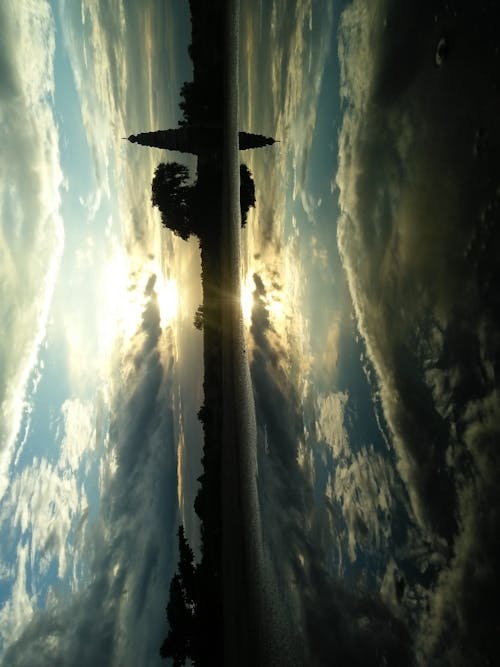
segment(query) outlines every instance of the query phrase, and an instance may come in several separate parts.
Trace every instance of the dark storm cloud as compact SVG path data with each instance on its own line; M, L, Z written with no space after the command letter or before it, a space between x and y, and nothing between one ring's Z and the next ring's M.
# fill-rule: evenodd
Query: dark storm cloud
M251 331L255 347L252 354L251 369L259 434L259 492L265 539L279 597L293 619L292 627L299 629L292 649L298 664L328 665L333 663L355 665L411 665L409 635L402 625L375 595L347 590L334 575L331 556L335 543L331 528L333 507L316 500L314 492L315 476L313 453L320 446L305 435L304 412L296 389L286 370L286 356L270 324L265 302L266 292L262 280L256 275Z
M159 309L153 289L155 280L153 275L144 292L148 300L143 313L142 322L129 351L117 369L117 387L112 403L113 411L109 433L108 457L101 475L103 488L99 522L84 526L90 583L67 603L61 600L36 613L17 642L8 649L3 664L10 667L18 665L42 666L53 665L150 665L159 663L158 650L164 631L164 611L170 574L172 542L164 533L174 523L177 493L175 452L173 432L173 415L170 407L171 382L165 366L168 361L161 352L166 344L159 323Z
M411 3L403 8L398 2L353 3L343 15L340 36L340 55L344 116L339 141L339 200L341 212L337 235L359 326L378 377L382 404L403 479L422 535L446 561L428 595L429 615L422 615L418 657L422 664L461 665L496 662L498 614L491 602L500 592L494 571L499 551L489 536L499 531L496 453L500 407L498 399L499 321L498 222L500 174L496 158L500 145L496 117L500 96L497 75L500 64L494 3L465 9L463 3ZM487 588L483 605L476 594Z

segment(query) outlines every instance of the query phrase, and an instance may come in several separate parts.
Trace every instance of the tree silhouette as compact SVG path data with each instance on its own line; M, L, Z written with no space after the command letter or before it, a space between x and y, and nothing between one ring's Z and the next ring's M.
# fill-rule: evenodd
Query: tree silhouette
M200 621L198 617L199 595L198 569L194 562L194 554L186 539L183 526L180 524L178 531L178 549L179 553L178 568L171 581L169 592L169 600L166 610L169 629L167 636L160 648L160 657L165 658L172 658L174 667L182 665L188 657L192 659L200 653Z
M245 164L240 164L240 200L241 222L241 226L244 227L247 221L247 214L250 207L255 207L255 185L250 171Z
M202 304L200 304L197 309L195 313L193 323L196 329L201 330L202 330L204 321L204 309Z
M175 573L171 581L169 593L169 601L166 610L169 627L169 631L167 636L160 648L160 656L163 658L172 658L174 667L179 667L184 664L186 659L190 654L190 638L192 634L192 612L186 602L180 575Z
M152 183L152 205L160 209L162 225L173 231L177 235L186 241L192 234L200 237L204 234L210 233L210 229L202 224L207 218L206 212L211 210L215 207L214 198L218 190L219 183L215 172L206 173L194 183L188 184L190 176L188 168L181 164L172 161L171 163L161 163L156 167ZM245 164L240 164L240 200L241 226L245 227L247 220L248 209L255 206L255 185L250 171ZM203 325L203 314L197 311L194 322L196 328L201 329Z
M161 215L161 223L186 241L193 232L190 219L195 186L186 184L189 178L189 169L183 165L174 162L172 163L160 163L155 171L152 183L152 204L160 209Z
M197 601L196 588L196 571L194 563L194 554L185 537L183 526L181 525L178 531L179 557L178 568L186 602L193 608Z

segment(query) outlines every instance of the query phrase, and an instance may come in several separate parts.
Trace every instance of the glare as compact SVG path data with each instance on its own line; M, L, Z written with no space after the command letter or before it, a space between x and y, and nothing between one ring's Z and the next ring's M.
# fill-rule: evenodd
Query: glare
M277 321L281 322L285 320L285 306L279 296L275 297L271 296L267 301L267 309L270 315L272 321L276 322Z
M241 305L243 320L246 326L250 326L253 306L253 294L255 287L252 274L248 274L245 280L241 282Z
M104 289L104 312L101 322L101 340L105 352L111 349L117 337L128 339L134 335L140 325L145 301L144 294L132 280L126 254L117 250L109 259L104 269L103 281Z
M152 276L156 277L153 289L157 300L160 319L160 325L162 329L171 325L178 315L179 305L179 294L176 280L164 278L161 268L154 260L139 266L132 266L130 260L124 253L117 249L109 259L104 269L102 278L104 286L103 303L103 315L100 321L100 338L103 354L108 355L117 340L127 341L133 338L142 326L143 314L148 301L148 284Z
M175 319L178 313L179 299L179 294L176 281L172 279L165 279L161 276L157 276L157 280L154 288L157 296L160 315L160 325L162 329L170 325Z
M265 294L261 298L273 325L279 327L284 326L286 319L286 306L283 300L284 295L270 285L268 287L264 279ZM244 324L250 327L252 319L252 312L254 305L254 300L255 284L253 276L253 272L249 272L247 276L241 283L241 305Z

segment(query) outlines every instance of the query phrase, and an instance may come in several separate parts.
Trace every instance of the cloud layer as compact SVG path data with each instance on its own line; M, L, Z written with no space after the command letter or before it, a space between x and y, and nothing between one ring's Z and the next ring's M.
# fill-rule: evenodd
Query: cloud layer
M3 145L0 193L4 215L0 236L2 313L5 333L0 344L1 447L0 494L5 493L1 517L3 533L15 547L2 554L1 574L10 593L1 611L3 665L46 664L158 664L158 649L165 631L165 609L177 516L176 443L180 429L178 370L175 365L180 347L190 360L188 384L199 378L199 355L189 355L189 349L201 347L199 339L176 340L184 318L191 324L192 314L181 312L175 322L166 321L165 283L192 269L196 248L191 246L175 256L176 242L164 235L150 204L150 179L161 154L133 151L120 138L130 131L175 124L178 37L174 30L174 9L152 2L61 2L55 18L47 2L2 6L0 17L7 36L0 48ZM42 343L64 240L59 209L64 209L69 251L63 259L64 289L58 289L45 368L36 356ZM80 167L63 175L60 166L58 128L53 116L60 120L62 154ZM70 123L64 116L64 103L76 93L63 77L72 76L78 100ZM81 192L85 231L75 231L81 211L71 209ZM24 440L14 457L14 445L23 416ZM50 393L50 401L36 405L35 388ZM94 319L100 340L88 341ZM77 177L89 184L86 192ZM188 285L185 300L192 300Z
M61 496L63 505L57 509L41 500L35 486L32 500L38 509L26 507L25 517L39 521L39 528L46 526L48 533L43 539L34 530L26 533L28 541L20 544L18 563L21 572L15 584L22 590L13 598L17 609L4 610L19 636L4 655L4 665L91 664L121 665L154 664L158 661L158 648L164 632L164 609L172 563L170 527L174 525L177 503L176 464L174 445L174 418L171 403L172 390L165 334L160 328L158 303L155 296L153 275L147 287L147 301L140 326L128 350L116 358L117 369L124 381L116 385L111 398L111 419L106 450L102 459L100 480L101 488L99 518L79 526L68 555L84 569L71 596L59 595L55 589L49 591L46 608L37 610L38 600L25 592L29 589L24 578L27 546L30 542L33 556L61 546L58 535L67 540L70 534L69 525L63 526L63 510L85 516L83 501L75 508L68 498ZM67 461L70 473L77 458L68 441L76 428L86 430L86 417L82 417L81 408L75 405L66 409L66 418L72 412L74 417L63 441L61 464ZM44 465L35 465L45 497L53 503L59 494L47 486L48 475L43 470ZM52 535L51 521L42 520L40 510L49 507L58 531ZM64 484L69 475L56 475L57 480ZM65 567L59 556L59 567Z
M2 305L2 334L0 349L0 498L7 488L7 471L13 455L13 447L20 428L29 377L36 363L39 348L44 338L49 308L63 248L64 234L59 208L62 174L59 158L59 138L52 105L54 89L54 25L49 2L19 4L14 7L2 6L0 17L6 36L0 47L0 88L2 131L2 144L0 198L2 213L0 232L0 301Z
M338 228L338 240L358 323L378 379L383 410L392 435L400 475L404 481L419 529L445 563L428 598L430 614L423 617L417 655L423 664L472 664L494 658L495 613L486 597L482 605L475 593L488 582L496 590L494 567L499 555L488 534L498 530L498 500L494 456L498 419L496 371L498 362L498 299L493 290L499 278L495 256L498 248L498 170L493 159L500 141L492 110L499 98L494 79L498 61L491 15L449 4L414 3L403 10L394 2L354 3L343 13L339 51L345 112L339 142L339 168L337 177L341 215ZM442 41L450 47L435 55Z
M308 397L301 398L287 362L287 356L270 321L262 281L256 276L251 332L254 344L250 366L255 395L259 445L259 490L265 545L276 591L276 605L295 632L290 648L293 664L327 665L334 659L342 664L361 665L390 665L411 664L409 636L404 626L378 596L341 579L343 551L356 561L358 549L376 551L385 545L390 532L389 525L391 473L382 459L369 452L351 453L344 424L345 394L316 398L312 386Z

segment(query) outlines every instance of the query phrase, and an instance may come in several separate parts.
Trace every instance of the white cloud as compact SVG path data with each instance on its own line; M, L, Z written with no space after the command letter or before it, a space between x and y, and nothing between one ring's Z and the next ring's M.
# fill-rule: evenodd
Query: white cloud
M302 228L291 211L297 202L290 202L290 188L294 200L302 200L305 213L313 221L316 216L316 201L305 188L309 154L315 131L318 102L332 41L333 23L333 4L328 2L316 4L308 0L292 3L277 0L261 8L258 23L254 7L241 3L245 17L241 41L247 68L240 86L244 96L241 111L241 122L245 129L272 135L282 142L269 149L245 153L244 158L254 176L257 190L256 205L243 236L243 279L246 283L255 272L263 279L270 302L268 310L272 326L280 336L279 345L285 349L290 372L296 374L299 394L312 370L313 359L310 347L309 314L313 295L305 265L312 258L324 264L327 260L326 251L313 241L311 251L302 237ZM271 296L273 283L281 285L280 293Z
M84 0L80 6L63 0L60 5L63 36L75 79L87 142L90 147L97 186L82 203L88 210L90 219L109 205L113 212L110 227L106 232L104 257L99 258L101 269L96 272L99 288L96 292L98 340L105 341L105 355L113 345L109 312L126 305L129 313L119 313L122 318L129 319L133 311L140 314L139 304L131 297L125 305L124 290L134 284L138 273L147 274L143 267L154 265L175 278L191 264L193 256L198 253L197 247L183 244L182 253L173 253L183 241L170 239L170 233L161 227L156 210L151 207L150 182L156 163L165 156L129 144L121 139L133 130L148 129L176 124L175 98L168 85L157 88L158 76L164 77L165 61L170 69L174 60L175 40L166 41L163 20L167 22L167 34L171 26L170 8L162 8L160 22L157 14L159 10L155 3L125 4L120 0L105 5L95 0ZM78 332L82 329L77 315L66 316L68 355L73 385L81 384L85 371L78 350L90 347ZM80 262L86 262L89 254L86 247L78 255ZM92 249L94 265L103 245ZM112 266L118 256L122 266ZM184 275L182 281L193 280L193 276ZM174 71L171 78L173 86L177 76ZM120 271L120 275L112 276L114 270ZM122 329L113 322L111 328ZM156 58L152 53L165 54Z
M61 446L59 465L64 469L68 467L74 472L78 470L83 456L95 448L94 408L91 403L85 403L78 399L67 399L62 406L62 411L64 419L65 431Z
M316 430L318 440L326 442L333 452L334 460L326 492L327 497L338 507L346 525L347 553L352 562L356 561L359 550L381 552L387 547L391 534L391 513L393 498L396 494L394 483L394 474L391 464L375 451L373 446L364 447L357 451L352 448L345 425L345 413L349 396L344 391L317 396L316 401Z
M386 552L391 535L391 514L394 492L394 475L391 467L383 457L375 452L373 447L363 449L337 464L332 478L333 494L339 504L347 527L348 551L351 561L355 561L360 551Z
M11 531L19 529L29 545L30 563L32 569L36 574L39 565L42 575L53 559L57 559L59 578L64 577L70 550L67 541L74 520L87 504L85 497L74 475L64 472L44 459L35 459L33 463L12 479L2 507L1 519L2 523L9 522Z
M113 229L108 235L125 257L127 289L135 281L135 291L122 299L127 336L122 336L118 346L111 342L106 367L96 369L96 358L105 354L87 355L84 337L73 337L69 352L72 388L81 389L90 373L106 386L101 389L112 408L112 429L101 438L107 443L100 467L101 515L95 521L80 478L97 438L93 407L75 396L64 403L59 458L54 463L40 456L7 483L1 518L13 539L21 538L14 589L3 613L9 631L6 664L57 664L57 660L93 664L155 664L163 628L157 621L164 613L171 563L171 541L165 538L165 529L175 521L176 504L174 451L171 440L170 383L166 365L175 346L175 335L160 330L155 291L148 288L152 265L172 278L188 267L199 253L195 243L182 248L189 256L187 261L172 256L177 245L165 233L150 205L150 179L158 156L123 143L125 124L162 124L176 103L171 89L153 90L168 58L156 56L174 48L165 44L165 19L171 18L171 11L154 3L61 2L61 25L80 99L87 140L93 155L97 185L86 201L90 220L113 201ZM2 263L2 300L15 314L11 336L0 351L8 363L24 350L20 324L33 336L40 318L40 335L34 348L42 341L46 310L37 320L36 300L27 286L36 285L40 293L54 273L43 259L50 249L58 260L61 253L58 186L64 184L58 167L57 136L52 116L54 34L48 3L20 3L20 11L39 10L44 21L30 27L30 33L12 41L12 51L26 72L42 73L46 87L37 102L35 84L24 95L34 109L8 128L18 165L25 149L26 158L19 173L28 206L4 177L7 162L2 167L0 191L14 215L22 216L23 230L10 225L1 229L0 248ZM64 586L69 581L76 595L66 601L49 592L47 612L37 611L28 623L32 607L44 603L35 596L44 587L44 576L55 563ZM84 248L76 257L87 268L91 248ZM73 318L68 322L76 330L87 331L87 322ZM116 300L118 275L107 275ZM16 35L7 20L1 22L7 36ZM21 631L32 640L11 644ZM33 363L29 363L18 385L26 382ZM24 396L20 392L16 407L20 415ZM40 53L34 51L40 30L46 41L40 37ZM81 525L85 525L84 539L80 538ZM35 225L41 212L45 218ZM26 571L31 582L28 593ZM167 31L173 35L172 20Z
M27 591L27 579L26 574L29 551L29 546L25 543L19 543L17 547L17 559L16 563L17 571L11 596L4 605L0 608L0 637L6 646L16 640L32 616L36 602L35 597Z
M347 392L338 392L318 396L316 404L317 412L317 424L318 439L326 441L332 449L334 456L338 458L347 454L349 450L349 445L347 433L344 424L344 414L348 398Z
M55 664L63 659L70 663L120 665L155 664L164 627L157 621L164 611L170 571L173 540L165 539L165 531L173 524L177 506L176 473L172 415L169 409L171 379L163 352L165 341L160 325L160 315L153 288L150 283L146 288L150 301L144 310L141 328L129 345L113 360L115 381L111 395L111 423L101 467L101 511L97 520L86 520L88 503L72 472L84 455L80 447L63 445L59 467L40 461L19 477L17 497L23 497L24 503L12 501L12 507L18 507L18 521L40 553L59 560L59 567L77 574L84 561L86 579L72 583L74 591L70 599L54 599L49 608L34 615L19 640L7 649L5 664ZM92 432L88 406L73 401L65 406L66 438L73 440L83 433L85 441ZM79 527L86 519L85 539L78 542ZM64 622L70 616L71 624Z
M3 335L0 344L0 362L2 366L0 385L1 412L0 417L0 498L7 488L7 471L14 453L14 444L19 431L28 380L36 362L39 348L44 338L48 313L63 247L63 227L59 212L62 175L59 160L58 133L51 105L54 88L53 64L54 52L54 28L49 2L11 4L0 9L2 27L6 37L1 46L3 63L1 92L3 137L0 167L0 200L4 211L0 235L0 302L2 306Z

